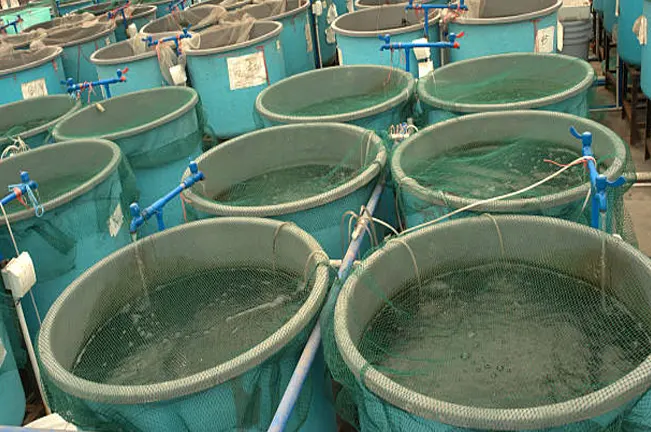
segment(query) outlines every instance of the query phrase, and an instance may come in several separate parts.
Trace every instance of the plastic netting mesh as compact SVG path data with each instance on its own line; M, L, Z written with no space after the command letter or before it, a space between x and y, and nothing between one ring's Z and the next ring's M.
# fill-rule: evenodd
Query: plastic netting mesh
M56 57L60 54L60 48L39 46L40 41L36 41L30 49L24 50L15 50L9 45L3 45L0 49L0 75L8 74L20 68L27 68L31 65L36 65L47 61Z
M442 109L460 112L474 112L492 109L513 109L549 107L566 101L578 95L582 95L584 102L595 79L595 73L590 64L580 59L558 55L520 53L487 57L452 63L431 73L422 79L419 85L419 95L424 103ZM564 111L587 117L587 105L582 112ZM552 107L550 110L561 111Z
M385 132L391 124L402 122L410 115L410 104L414 83L412 75L400 70L381 66L364 66L360 65L323 69L304 73L281 81L262 91L256 102L256 109L263 119L273 124L318 121L331 121L352 122L374 130Z
M335 379L344 386L337 396L339 412L362 430L458 431L473 430L646 431L651 425L647 410L651 404L651 394L646 393L651 385L651 304L649 300L651 264L648 258L622 240L596 230L562 220L528 216L494 216L486 215L425 227L389 240L362 261L345 281L336 304L328 304L321 323L327 361Z
M217 219L178 227L137 242L104 260L70 286L58 300L43 326L39 341L39 353L45 379L48 401L54 410L75 424L89 430L215 430L265 430L269 424L327 292L329 276L328 259L315 241L295 226L262 219ZM302 392L288 430L311 430L322 425L335 426L323 361L320 356ZM65 330L72 322L77 322L73 331Z
M359 212L360 207L366 204L372 189L381 177L386 161L387 153L382 139L372 132L358 127L328 123L294 125L264 130L234 139L205 153L197 159L199 169L206 174L206 180L183 193L188 205L188 217L192 219L219 216L245 216L270 217L293 222L315 236L330 256L339 257L344 255L340 229L342 217L346 212ZM273 154L259 151L261 146L274 149Z
M201 5L184 11L174 11L168 15L150 22L141 29L141 33L146 34L162 33L182 30L186 28L193 32L201 31L218 24L219 22L227 12L223 7L214 5Z
M47 36L42 41L45 45L52 46L64 46L80 44L92 40L98 39L101 35L109 33L116 25L112 22L101 22L94 20L88 20L75 25L67 25L56 27L47 31Z
M398 146L392 157L392 172L398 196L397 203L403 226L410 227L448 216L455 218L476 215L484 212L530 214L556 217L587 225L591 224L591 200L593 193L584 163L576 163L582 156L582 143L570 134L570 126L593 134L593 151L598 170L612 181L622 176L628 181L623 186L607 189L606 197L609 210L601 216L601 227L611 233L617 233L635 245L636 240L631 221L625 209L623 199L625 193L635 180L635 168L625 143L613 132L596 122L565 114L534 111L519 111L510 113L492 113L472 115L434 125ZM514 194L497 201L485 201L508 194Z

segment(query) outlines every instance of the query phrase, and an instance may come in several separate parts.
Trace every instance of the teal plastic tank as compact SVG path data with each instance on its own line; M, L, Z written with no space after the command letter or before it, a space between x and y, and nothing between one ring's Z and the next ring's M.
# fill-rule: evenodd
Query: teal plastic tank
M170 229L118 251L71 284L45 319L38 346L43 378L52 408L83 430L117 430L170 432L191 431L265 431L269 426L324 302L330 285L328 266L322 263L328 258L315 240L298 227L267 219L251 218L219 218L188 224ZM335 431L336 427L332 389L322 354L319 349L288 423L287 432ZM93 349L89 334L106 335L101 329L121 327L99 350ZM147 364L131 379L116 367L116 359L124 359L124 365ZM145 307L127 313L134 321L118 322L134 303ZM85 319L72 324L75 316ZM125 383L112 384L121 377Z
M233 11L251 3L251 0L207 0L200 2L196 2L189 8L194 8L203 5L217 5L223 7L228 11Z
M280 41L283 48L287 76L315 69L314 48L308 10L310 5L309 0L271 0L260 4L247 5L238 10L237 15L239 17L248 14L259 20L277 21L284 25L280 36Z
M459 40L460 48L450 50L449 57L451 62L484 56L507 53L520 52L555 53L557 49L557 33L558 11L563 4L563 0L520 0L516 2L509 0L480 0L475 7L451 20L448 25L448 31L459 34L464 31L464 37Z
M146 48L144 42L134 45L133 41L127 40L99 49L93 53L89 60L95 65L99 80L115 78L117 69L123 70L127 68L126 81L114 84L110 87L112 96L118 96L137 91L165 86L166 82L161 72L161 68L155 48ZM143 49L135 49L136 46Z
M37 97L11 103L0 106L0 151L12 143L19 137L32 149L53 142L52 130L57 123L77 110L81 105L80 101L76 101L67 95L51 95Z
M8 103L39 96L65 93L66 89L61 83L65 78L62 60L63 49L58 47L45 47L41 49L26 51L16 51L0 58L0 104Z
M68 27L76 27L81 26L84 21L94 20L94 16L91 14L69 14L71 15L53 18L52 20L33 25L24 29L22 33L30 33L40 29L47 31L45 32L56 31Z
M556 219L531 216L486 215L427 226L389 241L363 261L344 282L336 303L327 310L332 319L321 318L327 362L335 380L342 384L341 413L354 410L358 430L366 432L389 431L448 432L524 431L551 432L621 431L642 432L651 429L651 360L648 356L651 307L651 261L636 248L615 237L581 225Z
M501 195L490 182L499 174L486 174L486 189L474 192L471 187L465 189L460 177L457 189L449 193L446 187L435 183L433 174L419 181L424 168L418 162L429 161L432 165L440 158L453 166L459 166L461 150L466 149L472 155L470 148L478 146L476 167L472 164L468 169L468 176L472 176L475 168L479 174L483 168L495 173L497 169L482 165L481 151L517 144L520 154L510 154L514 161L542 162L534 156L528 156L525 145L537 146L546 141L563 150L564 161L570 162L581 155L580 142L569 133L570 127L591 132L593 136L595 160L604 161L605 169L599 171L610 179L615 179L623 174L627 153L626 145L616 133L594 121L564 113L531 111L503 111L474 114L448 120L423 129L400 144L393 153L391 161L391 171L396 187L401 218L405 227L413 227L438 218L471 204L476 204L482 199ZM460 218L488 213L493 214L528 214L554 217L588 225L590 206L584 205L590 186L589 180L582 184L580 180L567 187L552 187L529 195L485 203L463 212L455 214L450 218ZM507 192L519 190L543 178L539 171L535 177L532 171L531 179L504 181ZM624 216L613 211L608 216L607 224L623 222ZM609 202L609 207L623 209L623 202ZM512 162L508 169L518 170ZM491 153L484 159L495 160ZM511 172L512 177L524 174ZM513 187L520 184L524 183L521 188ZM470 178L465 182L470 183L474 178ZM537 150L532 148L532 155Z
M256 101L255 107L265 126L311 122L342 122L354 124L371 130L385 132L393 125L405 122L411 114L411 101L416 83L411 74L405 71L384 66L358 65L328 68L307 72L285 79L261 92Z
M49 7L29 6L20 6L22 7L0 10L0 17L5 24L16 21L19 15L23 22L18 25L18 33L22 32L26 28L40 23L49 21L51 19ZM5 28L7 34L17 34L12 26Z
M618 18L616 10L617 8L617 0L603 0L603 16L604 24L606 31L610 34L617 32L617 28Z
M589 63L578 58L555 54L514 53L469 59L449 64L436 70L418 81L417 92L422 112L420 126L424 126L462 115L480 112L531 109L562 112L588 118L589 110L589 94L595 80L595 71Z
M99 22L89 26L63 29L48 33L47 37L42 41L49 46L59 46L63 48L62 60L66 78L72 78L75 83L92 82L98 79L96 68L90 61L92 54L100 48L116 42L115 35L115 27L113 23L103 23ZM87 91L82 97L83 101L97 101L103 99L103 88L101 87L88 95Z
M641 66L641 47L637 35L633 30L634 25L637 19L642 15L644 0L628 0L619 2L619 16L617 30L617 45L620 58L625 62L633 66Z
M156 14L157 8L153 5L139 5L133 6L129 12L124 11L127 16L126 22L123 18L121 12L117 12L110 19L107 14L120 5L109 3L105 3L80 9L77 13L88 12L96 16L100 17L100 21L107 22L113 22L116 27L115 29L116 41L120 42L129 39L127 29L131 23L135 25L137 31L156 18Z
M26 400L20 376L13 353L12 346L7 328L4 323L5 314L13 313L13 310L9 308L4 304L0 304L0 390L0 424L7 426L22 426L25 414ZM1 297L0 302L5 300Z
M641 47L641 61L642 65L641 72L641 86L643 91L647 97L651 97L651 47L648 43ZM647 21L647 22L651 21L651 0L644 0L643 7L643 14ZM647 41L651 36L651 29L647 28Z
M105 111L100 111L94 106L88 106L62 121L54 128L53 135L57 141L91 137L108 139L118 144L133 170L140 197L139 203L143 209L176 187L190 160L195 158L201 153L202 133L197 116L196 107L199 95L190 87L166 87L139 91L114 97L101 103ZM166 226L171 227L183 222L182 208L179 199L166 205L164 211L164 219ZM156 223L151 223L143 227L138 233L144 235L157 231Z
M157 9L156 18L161 18L169 14L170 14L170 5L177 2L170 0L143 0L140 4L155 5ZM185 9L189 8L192 4L192 0L183 0L183 8Z
M366 205L386 163L387 154L381 139L373 133L357 126L333 123L308 123L275 127L250 133L224 143L206 152L197 160L199 168L207 176L203 182L183 192L190 218L228 217L234 216L263 217L294 223L313 236L331 258L342 258L345 250L341 229L342 218L347 211L358 212L361 206ZM261 185L255 186L255 180L264 175L271 186L268 190ZM317 166L324 167L325 173L313 170ZM296 173L281 172L289 167ZM320 187L309 187L308 183L317 184Z
M398 4L376 8L371 8L343 15L338 18L333 22L332 27L336 34L339 60L339 65L349 65L368 64L390 66L406 70L405 50L392 50L379 51L384 41L379 40L379 36L390 35L392 43L406 43L425 37L424 30L424 17L413 10L405 11L405 5ZM428 42L439 42L439 13L430 11ZM410 68L414 77L418 77L418 62L412 49L410 55ZM432 49L429 56L436 68L440 65L440 53L438 49Z
M51 305L68 285L85 270L112 252L128 243L130 239L122 205L124 188L128 186L121 168L122 154L116 145L108 141L90 139L48 145L4 159L0 165L0 183L6 187L19 182L18 172L27 171L31 179L37 182L40 200L44 210L43 216L37 217L33 208L26 208L16 200L5 207L18 248L29 253L34 263L37 283L31 290L37 310L31 300L22 302L28 328L34 344L40 321L44 318ZM15 251L6 226L6 219L2 217L0 231L0 251L4 257L15 257Z
M219 26L202 33L199 48L186 49L187 65L190 80L200 96L207 124L213 134L219 139L228 139L262 127L255 115L255 101L262 90L286 77L284 55L280 37L283 27L282 23L269 21L255 21L254 23L231 26ZM232 43L234 37L243 42ZM224 110L228 112L228 116L224 115Z

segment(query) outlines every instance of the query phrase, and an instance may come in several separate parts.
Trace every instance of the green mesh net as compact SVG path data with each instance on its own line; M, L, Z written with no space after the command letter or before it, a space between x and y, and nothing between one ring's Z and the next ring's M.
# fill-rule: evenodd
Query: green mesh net
M503 110L530 109L538 109L568 113L584 117L588 116L590 95L594 92L592 87L596 78L595 72L590 64L580 59L555 54L550 55L527 53L518 53L484 57L452 63L436 70L420 80L418 86L418 93L423 113L416 121L422 125L431 124L446 118L467 113Z
M39 340L39 352L48 400L54 410L76 425L88 430L162 430L212 430L216 425L225 430L264 430L268 427L325 297L329 282L328 259L316 242L294 225L262 219L230 219L210 220L187 225L139 241L109 257L71 285L57 301L43 325ZM334 414L322 356L318 356L287 430L315 430L321 427L334 428ZM80 314L88 318L72 332L66 329Z
M359 263L347 279L334 285L342 289L336 304L330 302L321 321L327 361L335 379L343 386L336 399L340 414L363 431L400 430L441 432L498 430L609 431L647 431L651 424L647 409L651 406L649 366L651 361L651 305L649 301L651 261L627 243L601 231L557 219L526 216L494 216L486 215L425 227L391 239Z
M572 136L569 130L571 126L593 134L593 152L598 171L612 181L623 176L627 181L622 187L607 189L608 210L601 217L601 227L609 232L618 234L631 243L636 243L632 224L624 206L624 195L635 180L635 169L626 145L615 133L597 123L566 114L531 111L519 111L510 113L492 113L472 115L430 127L397 147L392 156L392 172L397 195L397 204L402 226L408 228L432 221L471 216L487 212L492 213L530 214L556 217L587 225L591 224L591 206L593 193L585 164L577 159L582 157L581 142Z

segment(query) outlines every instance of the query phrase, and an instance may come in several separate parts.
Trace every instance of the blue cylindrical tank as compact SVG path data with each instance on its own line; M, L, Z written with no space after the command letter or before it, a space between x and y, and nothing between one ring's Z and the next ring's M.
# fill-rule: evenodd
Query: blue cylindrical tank
M2 315L11 312L11 310L1 310L6 307L0 303L0 407L0 425L9 426L21 426L24 418L26 403L25 396L17 366L14 358L11 344L9 339L9 335L2 319Z
M254 103L259 93L272 84L286 77L284 57L280 36L283 27L282 23L269 21L257 21L250 25L246 24L235 26L219 26L201 34L200 47L186 50L188 74L193 86L200 95L206 118L207 124L218 139L227 139L254 130L263 126L256 120ZM245 41L233 44L228 42L237 34Z
M75 83L96 81L98 77L95 67L90 60L91 55L100 48L115 43L115 27L113 23L103 23L99 22L86 27L63 29L59 31L49 33L43 41L46 45L62 47L64 51L62 56L65 78L72 78ZM103 99L101 86L101 91L97 89L90 93L90 101L96 101ZM88 95L84 95L84 99L88 101Z
M610 34L617 31L616 25L618 21L618 17L616 12L617 4L617 0L603 0L603 18L604 24L606 31Z
M397 4L401 4L405 7L408 3L408 1L402 0L355 0L354 4L355 10L359 10L377 7L382 7ZM416 3L422 4L426 3L431 4L446 4L449 2L446 0L425 0L427 1L418 2Z
M5 149L7 145L13 144L16 138L20 137L31 149L53 142L51 131L58 122L81 107L81 102L63 94L37 97L11 103L0 106L0 151Z
M247 5L238 10L235 16L239 17L248 14L259 20L266 20L277 21L283 24L283 29L280 38L285 60L285 68L288 77L315 68L314 49L308 11L310 4L308 0L272 0L259 4Z
M511 53L465 60L449 64L420 79L417 86L419 104L423 112L423 120L419 126L431 125L447 119L472 113L494 111L508 111L528 109L563 112L587 118L589 111L588 94L595 80L595 72L591 65L586 61L572 57L556 54Z
M470 9L448 23L449 32L458 33L464 32L464 37L459 40L460 48L450 50L449 57L451 62L472 58L490 55L517 52L533 52L552 53L557 51L557 31L558 11L563 4L563 0L520 0L516 2L508 0L483 0L479 5L479 10Z
M16 21L19 16L23 23L17 24L18 33L22 32L24 28L44 22L49 21L51 17L49 7L31 6L23 6L15 8L0 10L0 17L5 24ZM5 29L7 34L16 34L13 25Z
M641 47L641 86L643 91L647 97L651 97L651 45L648 43ZM647 21L647 22L651 21L651 0L644 0L643 7L643 14ZM651 40L651 28L647 27L647 41Z
M156 16L158 18L160 18L170 14L170 5L177 2L174 0L163 0L161 1L143 1L143 4L148 4L155 5L157 9ZM183 0L183 9L190 7L192 4L192 0Z
M251 0L207 0L200 2L196 2L189 8L194 8L203 5L217 5L223 7L228 11L233 11L251 3Z
M231 217L236 216L263 217L292 222L314 236L330 257L341 258L346 246L340 232L341 217L348 211L356 211L367 202L385 166L387 155L381 139L375 134L361 127L337 123L302 123L269 128L244 135L217 146L200 156L196 162L207 178L202 184L183 192L188 206L189 218ZM267 174L267 182L275 185L269 190L260 190L260 186L246 186L248 182ZM321 185L302 194L294 183L307 181ZM299 174L273 174L288 168L301 170ZM315 166L326 167L320 176L309 168ZM346 165L347 174L342 171L342 165ZM246 192L238 194L242 187ZM279 178L284 180L276 186ZM263 147L270 151L260 151Z
M622 60L630 65L637 66L641 66L641 47L636 33L634 33L633 28L636 21L642 14L644 0L627 0L619 2L619 16L617 30L617 42L618 52Z
M3 104L33 97L65 93L65 88L61 83L65 76L61 58L63 50L58 47L47 47L25 53L18 51L0 58L0 104Z
M421 16L412 10L405 10L405 5L398 4L377 8L370 8L343 15L335 20L332 26L337 36L337 41L339 60L339 65L372 64L390 66L403 69L407 68L406 50L390 50L380 51L383 41L379 40L379 36L390 35L392 43L404 43L413 41L424 37L424 21ZM430 11L428 41L433 42L439 41L439 14L435 11ZM414 51L410 50L409 64L411 73L418 78L418 64ZM440 53L438 49L432 49L429 54L435 68L440 65Z
M371 130L386 131L392 125L405 122L411 113L411 100L415 84L413 76L405 71L384 66L370 65L356 65L320 69L290 77L262 91L256 101L255 107L266 126L312 122L338 122L354 124Z
M24 29L22 33L29 33L39 29L45 30L47 32L57 31L63 28L67 28L81 26L83 22L96 19L90 14L71 14L65 16L53 18L52 20L33 25Z
M133 170L140 195L139 202L142 208L150 205L176 187L190 160L201 154L202 133L197 116L196 106L199 99L197 93L191 87L169 87L144 90L111 98L101 102L104 110L100 111L93 105L78 111L58 124L53 131L54 138L59 141L84 137L92 137L108 139L118 144ZM166 205L164 211L165 224L169 227L183 222L181 203L176 200ZM138 233L145 235L157 231L156 224L153 220L151 224L145 225Z
M116 70L129 69L126 75L126 81L114 84L110 87L112 96L117 96L137 91L165 86L167 83L162 73L156 49L155 47L146 47L145 42L135 42L131 40L126 40L100 49L94 52L90 59L96 68L99 79L108 79L116 77Z
M593 5L592 3L593 10L599 13L603 13L603 9L604 7L603 2L604 4L604 0L593 0Z
M30 290L35 302L25 300L22 304L31 338L35 342L40 322L61 292L87 268L130 241L128 224L124 217L122 203L126 198L123 194L127 192L120 149L113 143L103 140L86 139L45 146L4 159L0 167L0 183L6 187L19 181L18 173L23 170L28 172L31 179L37 182L40 202L45 212L38 218L33 207L25 208L21 203L14 201L5 206L16 243L21 250L28 251L34 263L36 275L36 285ZM12 257L16 254L6 226L6 221L3 217L0 221L0 251L4 257Z

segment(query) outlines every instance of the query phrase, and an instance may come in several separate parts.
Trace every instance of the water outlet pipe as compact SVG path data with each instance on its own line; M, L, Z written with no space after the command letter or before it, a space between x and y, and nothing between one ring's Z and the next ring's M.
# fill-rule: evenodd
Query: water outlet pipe
M411 51L415 48L435 48L439 49L444 48L459 49L460 45L456 40L464 36L464 31L458 34L452 33L448 34L448 42L391 42L391 36L387 34L383 36L378 36L379 39L385 43L380 46L380 51L404 49L406 52L406 71L411 73L410 61Z
M123 25L126 31L128 28L129 23L125 12L125 8L130 7L132 3L128 2L127 3L114 9L114 10L108 12L107 15L108 19L110 20L115 18L119 15L121 15L123 20Z
M279 405L269 428L267 432L282 432L285 428L310 369L321 342L320 318L311 333ZM338 280L344 280L352 270L354 262L360 250L369 218L360 218L352 235L352 240L338 270ZM366 208L371 216L376 208L383 190L384 185L381 181L375 186ZM327 303L333 301L340 294L336 283L330 291Z
M137 233L138 229L149 219L155 215L157 220L159 231L163 231L165 227L163 219L163 209L165 205L177 196L184 190L191 187L196 183L205 179L204 173L198 170L198 164L193 160L189 165L191 175L184 180L174 189L148 207L141 211L139 204L135 202L130 205L130 211L132 218L130 225L130 232L133 238Z
M161 43L169 42L173 42L175 43L177 55L181 55L180 48L180 40L193 37L193 34L188 32L189 26L182 30L182 32L175 36L170 36L159 39L155 39L150 35L141 39L146 43L148 47L155 46Z
M125 75L128 71L128 67L121 70L119 68L116 72L116 77L114 78L105 79L91 82L87 82L75 83L73 79L69 78L65 81L60 82L67 86L67 92L71 94L76 92L78 96L82 92L87 89L90 91L93 87L102 86L104 87L105 96L107 99L111 98L110 85L126 81L127 79Z
M596 229L601 229L600 222L601 218L607 211L608 204L606 193L607 189L622 186L626 181L625 177L621 176L617 179L613 181L609 181L605 175L599 174L592 149L593 136L591 132L579 133L574 127L570 127L570 133L582 142L582 156L591 158L586 161L589 174L592 192L591 207L591 226Z

